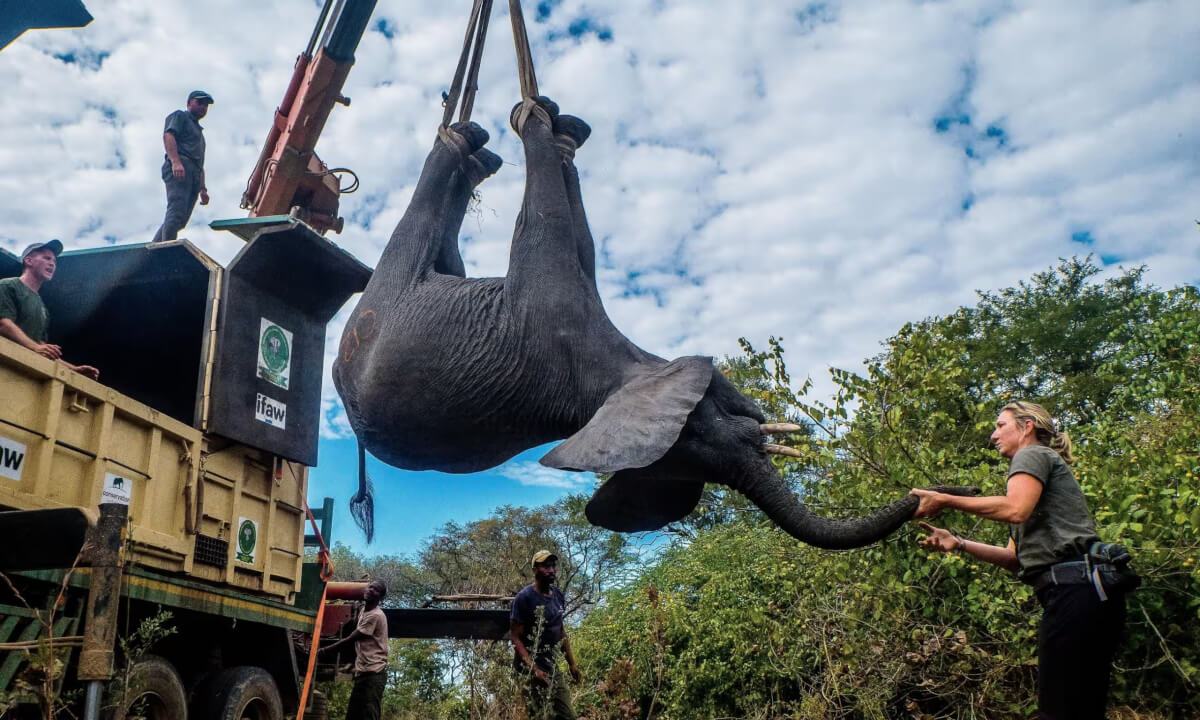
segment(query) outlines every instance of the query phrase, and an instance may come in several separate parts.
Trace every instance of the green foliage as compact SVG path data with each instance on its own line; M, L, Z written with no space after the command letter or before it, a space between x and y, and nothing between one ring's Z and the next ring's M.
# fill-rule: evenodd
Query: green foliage
M1065 421L1076 442L1077 472L1102 537L1131 547L1145 586L1131 598L1127 638L1116 664L1114 700L1139 712L1184 717L1200 713L1200 478L1200 297L1193 287L1162 292L1143 283L1140 268L1096 284L1097 267L1074 258L1011 289L981 294L977 305L903 327L861 371L830 370L837 392L827 401L810 398L808 381L793 392L779 340L759 352L743 340L744 357L727 362L727 374L776 418L801 419L811 430L790 443L804 455L778 466L812 508L826 515L859 515L918 485L978 485L988 494L1003 494L1005 461L987 446L996 411L1009 399L1036 399ZM595 687L582 700L589 717L929 717L1022 718L1033 708L1038 605L1030 590L996 568L916 548L913 527L876 546L834 554L801 546L766 523L757 512L720 497L721 512L698 516L691 542L679 542L635 582L611 593L573 635L578 655ZM1005 526L950 512L939 521L956 532L996 545L1008 542Z
M508 599L532 580L531 558L536 549L552 549L559 557L558 583L566 599L568 616L585 613L608 589L623 581L634 560L627 537L590 525L582 513L586 497L575 495L541 508L500 507L489 518L464 524L448 523L433 536L415 558L389 556L363 557L340 543L330 551L338 580L382 579L388 586L387 605L420 608L438 597L464 594L491 595L501 599L474 601L469 607L508 608ZM512 649L508 642L466 641L391 641L388 676L383 705L385 719L490 718L494 720L515 720L522 715L520 694L511 669ZM321 688L328 695L331 718L343 716L353 682L344 677Z

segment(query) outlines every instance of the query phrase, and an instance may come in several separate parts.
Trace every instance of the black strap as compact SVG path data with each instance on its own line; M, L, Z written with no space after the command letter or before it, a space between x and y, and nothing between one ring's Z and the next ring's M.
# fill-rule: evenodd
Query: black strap
M478 87L478 74L489 22L493 0L475 0L464 39L463 47L450 89L444 102L445 107L442 125L448 126L461 102L460 123L470 119L474 100Z

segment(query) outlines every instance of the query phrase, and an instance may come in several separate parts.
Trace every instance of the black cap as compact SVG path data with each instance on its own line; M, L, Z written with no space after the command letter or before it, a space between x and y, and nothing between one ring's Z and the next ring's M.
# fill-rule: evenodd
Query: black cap
M63 245L59 239L53 239L47 242L30 244L21 254L21 259L23 260L32 253L44 249L50 249L56 258L63 250Z
M195 90L188 94L188 100L189 102L194 99L199 99L209 104L214 104L215 102L210 94L201 90Z

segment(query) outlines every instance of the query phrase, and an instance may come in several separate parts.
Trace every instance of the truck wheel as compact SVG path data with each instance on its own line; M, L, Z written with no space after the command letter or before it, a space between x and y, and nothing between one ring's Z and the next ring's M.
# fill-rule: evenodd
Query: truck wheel
M115 720L137 717L149 720L187 720L187 703L183 684L178 674L170 662L160 656L146 655L130 671L125 692L118 690L113 699L116 703L108 717Z
M283 720L282 703L276 683L270 674L261 668L252 666L238 666L223 670L211 679L204 697L198 699L198 705L201 710L196 720Z
M328 720L328 702L327 698L322 692L314 690L311 694L310 702L305 712L305 720Z

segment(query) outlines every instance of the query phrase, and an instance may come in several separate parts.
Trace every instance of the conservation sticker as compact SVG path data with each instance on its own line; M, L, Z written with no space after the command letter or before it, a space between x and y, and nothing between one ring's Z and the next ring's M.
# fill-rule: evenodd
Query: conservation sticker
M258 345L258 361L257 376L283 389L289 389L290 362L293 334L265 318L260 318L260 337Z
M130 505L131 489L131 479L111 473L106 473L104 487L101 494L100 503L112 503L126 505Z
M269 425L282 429L286 429L286 416L287 408L286 404L275 400L258 392L256 400L255 411L256 419Z
M236 544L236 550L235 557L238 562L253 564L255 560L258 535L258 523L251 519L242 517L239 522Z
M0 477L20 482L27 453L26 446L0 435Z

